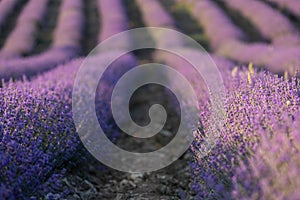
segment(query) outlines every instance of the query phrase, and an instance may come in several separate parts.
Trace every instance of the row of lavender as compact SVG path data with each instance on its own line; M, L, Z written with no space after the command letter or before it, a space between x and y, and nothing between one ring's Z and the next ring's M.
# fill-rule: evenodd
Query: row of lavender
M300 120L298 116L300 109L300 90L299 79L286 80L266 72L257 72L251 63L248 69L233 67L232 63L223 59L213 58L220 70L226 86L227 95L226 106L227 120L217 138L216 145L204 158L201 149L205 148L203 142L211 131L212 124L210 102L206 86L201 79L194 76L196 72L185 60L166 53L158 52L157 58L176 68L190 80L200 97L199 105L201 106L201 126L196 134L196 139L192 149L195 155L192 164L192 173L194 178L193 189L196 193L195 199L296 199L300 195L298 190L300 183L297 178L300 171L299 160L299 152ZM196 8L201 9L201 13L197 12L206 31L210 32L209 36L215 49L223 43L236 39L241 40L246 38L243 32L235 27L221 10L210 1L199 1ZM145 23L150 26L157 26L174 28L174 22L157 1L136 0L141 10ZM167 37L160 36L156 38L154 33L155 39L158 45L163 45ZM172 44L180 47L180 41L175 39ZM200 55L189 49L188 55ZM225 27L222 31L217 31L217 27ZM154 16L155 11L159 11L159 16ZM248 55L252 60L253 53ZM163 19L161 24L159 19Z
M240 198L255 198L259 196L269 198L265 195L280 194L284 198L297 196L296 189L299 185L292 177L298 172L299 166L295 161L299 160L296 153L300 147L297 141L297 134L296 113L299 109L299 87L294 80L290 82L281 79L273 75L255 72L251 67L249 71L235 69L231 72L228 68L233 65L228 61L222 60L219 65L223 74L228 90L228 105L236 105L228 108L228 121L221 135L221 139L212 153L205 159L196 159L194 163L195 186L199 198L233 197ZM59 189L61 177L61 164L76 154L79 143L72 120L71 111L71 99L73 79L82 60L77 60L56 69L30 82L7 84L1 90L1 97L3 121L0 131L1 135L0 152L1 160L0 197L7 198L24 198ZM126 18L120 1L98 0L100 11L103 15L103 26L101 40L112 34L117 33L125 29ZM278 169L273 167L274 163L263 162L259 165L253 164L258 160L271 159L264 153L277 144L290 144L296 148L290 148L286 145L273 162L278 165ZM202 119L204 127L197 136L197 141L201 145L202 134L209 131L209 111L206 107L206 97L203 92L203 102L199 102L203 107ZM135 64L135 60L131 55L127 55L121 63L116 64L116 70L120 71ZM172 66L186 65L186 63L178 62L170 57L165 56L163 59ZM70 38L78 38L75 32L74 36L57 41L58 46L66 41L76 45L76 39L67 40ZM274 178L284 174L287 178L278 183L278 187L271 184ZM113 55L107 54L95 58L95 63L105 63L106 58ZM273 173L267 174L263 173L267 179L259 179L262 168ZM276 127L287 129L287 134L276 133ZM195 82L199 94L202 86ZM270 141L264 140L264 135L272 137ZM115 19L113 13L122 14ZM198 151L196 143L194 150L196 156ZM155 3L154 10L158 9L159 4ZM25 68L21 74L26 74L28 69ZM112 73L109 77L113 78L116 74ZM179 42L171 38L171 42ZM99 107L103 103L100 98ZM288 159L280 157L287 155ZM186 75L190 76L187 68ZM158 19L152 23L158 23ZM76 29L77 25L70 30ZM118 23L120 19L123 23ZM280 151L275 148L275 152ZM254 151L254 156L250 157ZM287 189L287 185L292 189Z
M25 199L43 197L46 193L48 198L54 198L53 193L59 193L61 199L68 191L64 189L63 177L65 170L74 156L78 157L82 151L82 147L76 131L72 116L72 90L75 76L83 60L77 59L39 76L31 81L3 82L3 86L0 90L1 105L0 140L0 199ZM81 37L82 21L82 1L65 0L62 5L59 20L59 24L55 31L54 49L61 48L65 50L66 46L71 46L70 48L79 48L79 41ZM106 73L106 77L102 81L97 93L96 104L98 118L102 128L108 132L111 139L116 137L117 133L108 122L110 116L107 112L107 102L103 95L110 91L115 80L126 70L136 65L136 60L131 54L127 54L117 60ZM126 19L121 1L99 0L99 13L103 15L109 10L105 17L101 17L103 26L99 35L99 41L113 34L125 30ZM100 55L94 55L91 59L95 65L100 67L105 65L110 58L118 52L108 52ZM35 66L43 69L44 64L37 64L31 63L20 69L19 74L27 75L31 68L36 72ZM120 17L116 19L112 13L119 13ZM57 57L52 55L48 58L56 61ZM83 84L82 90L88 91L85 84Z
M2 27L5 23L9 15L13 10L17 4L19 2L16 0L3 0L2 2L1 0L0 7L0 25L1 29Z
M6 83L0 91L1 105L0 155L1 161L0 166L0 198L24 199L34 196L43 195L50 192L62 192L62 186L63 167L68 166L67 161L70 165L70 160L76 156L75 160L80 160L81 143L76 132L72 116L72 94L74 79L77 71L82 62L82 59L78 59L45 74L30 82ZM106 82L101 82L106 87L100 87L99 96L109 89L115 75L113 68L124 66L123 69L135 65L135 61L130 55L122 57L113 65L111 74L107 74ZM97 112L101 117L99 120L104 130L110 133L108 136L112 139L118 135L109 125L105 126L109 119L104 107L107 103L104 98L99 98L96 102L96 108L100 108ZM113 54L104 54L93 58L96 65L102 67ZM89 90L89 88L85 88L83 83L82 90Z
M15 29L11 32L4 45L0 52L0 58L6 58L17 57L23 54L29 53L33 49L38 26L41 25L43 19L46 11L46 7L48 2L47 0L38 1L34 0L28 3L25 7L22 12L19 16Z
M245 69L239 70L236 68L231 71L229 70L223 75L227 90L227 99L226 106L227 120L220 132L220 136L216 139L216 146L203 158L201 151L204 138L211 132L210 128L213 122L210 118L211 112L208 101L202 108L201 117L202 126L196 135L196 140L192 149L195 155L192 165L194 179L193 188L197 193L196 199L295 199L299 194L299 182L296 174L300 172L299 163L299 133L300 88L295 78L289 81L272 74L254 71L250 64L249 70Z
M7 40L1 52L0 67L0 78L7 80L10 78L19 78L25 75L29 77L50 69L61 63L63 63L73 58L78 55L81 49L80 43L83 35L84 18L83 13L83 1L79 0L70 1L64 0L61 5L59 18L53 36L51 48L46 51L39 54L27 57L19 57L24 53L29 53L32 49L35 42L34 33L37 29L37 22L41 21L44 15L46 9L47 1L37 1L37 4L34 0L29 2L21 14L17 24L15 28ZM11 56L16 58L9 59ZM36 8L39 12L35 12Z
M238 28L218 5L212 1L203 0L203 1L185 0L180 2L186 3L190 8L192 14L199 23L204 29L205 33L210 41L212 49L218 54L241 63L248 63L253 62L256 66L260 66L266 68L271 71L277 73L282 73L286 71L294 75L296 70L299 70L300 60L300 50L298 45L300 37L299 34L288 20L278 12L270 7L266 6L263 2L256 1L246 2L242 2L233 0L225 1L225 4L233 9L235 9L250 21L261 33L265 37L271 40L273 43L269 44L263 43L248 43L246 36L240 28Z

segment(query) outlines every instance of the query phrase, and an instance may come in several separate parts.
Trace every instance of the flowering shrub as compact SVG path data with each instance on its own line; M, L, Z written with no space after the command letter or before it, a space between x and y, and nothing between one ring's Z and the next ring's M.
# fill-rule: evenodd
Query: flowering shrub
M0 89L0 112L1 118L0 125L0 199L26 199L32 196L39 196L44 195L48 192L54 192L61 191L64 168L74 156L81 156L77 154L81 149L81 144L76 132L72 116L72 96L73 84L76 73L82 61L80 58L45 74L30 82L4 83L4 87ZM104 94L111 89L115 76L136 65L134 58L129 55L125 55L115 62L106 73L106 76L99 88L98 94ZM103 129L111 134L107 136L114 139L118 133L113 129L109 123L110 116L106 108L102 106L107 104L107 98L100 96L96 101L96 108L101 117L99 120ZM100 55L94 58L95 63L99 66L106 62L107 57L113 56L114 53Z
M197 193L196 199L228 199L232 198L232 191L236 191L234 184L237 177L241 177L241 173L235 174L240 162L247 161L247 158L253 156L253 149L263 146L266 141L261 142L262 138L270 133L274 132L278 133L279 137L285 137L283 132L276 130L276 128L294 120L296 114L299 110L299 98L298 94L299 90L295 79L289 82L275 76L264 72L259 73L254 71L250 64L250 70L241 70L233 69L231 77L229 72L224 74L227 91L227 120L216 143L216 145L208 155L202 158L199 149L201 148L203 137L206 133L210 133L210 126L209 109L206 105L202 107L201 119L202 125L196 135L196 139L192 149L195 155L195 159L192 164L194 180L193 188ZM246 198L242 192L233 192L236 197ZM286 176L294 170L299 170L299 165L297 169L292 168L283 172ZM269 140L267 145L273 145L273 140ZM248 178L244 180L244 186L248 184ZM268 187L272 187L271 183Z
M233 188L232 196L237 199L255 199L259 198L264 199L278 199L282 200L287 199L297 199L300 195L299 191L300 183L298 176L300 172L300 162L299 151L300 145L299 141L300 133L300 121L297 115L296 120L286 119L285 124L278 125L276 121L272 124L274 130L261 130L258 134L262 136L259 146L253 149L253 155L248 160L242 161L240 165L236 170L234 175L232 178L233 184Z

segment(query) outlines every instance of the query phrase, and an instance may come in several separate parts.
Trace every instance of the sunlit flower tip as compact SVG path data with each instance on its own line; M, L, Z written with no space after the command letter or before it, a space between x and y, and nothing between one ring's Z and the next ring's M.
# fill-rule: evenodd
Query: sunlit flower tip
M234 77L235 77L238 71L238 67L236 66L232 69L231 76Z
M248 66L248 69L251 75L252 74L254 73L253 63L251 61Z
M292 103L288 100L286 102L287 107L288 106Z
M284 80L288 80L288 71L285 71L284 74Z
M247 76L248 84L252 84L251 73L249 72L248 71Z

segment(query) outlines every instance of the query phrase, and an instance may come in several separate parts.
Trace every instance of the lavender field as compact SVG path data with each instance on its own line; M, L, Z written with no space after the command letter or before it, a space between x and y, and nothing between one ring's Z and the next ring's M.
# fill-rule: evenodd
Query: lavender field
M0 200L29 199L168 199L199 200L203 199L300 200L300 16L300 0L103 0L0 0ZM190 60L204 64L203 71L211 72L198 50L187 45L185 40L177 36L149 30L142 35L149 45L154 44L157 48L136 49L125 53L108 66L95 89L94 104L96 119L109 140L116 146L126 151L143 154L154 152L171 143L180 129L182 115L188 119L192 118L192 113L183 112L175 91L158 84L150 83L138 88L128 101L129 105L127 109L132 121L142 127L152 123L151 105L159 104L165 109L167 118L156 135L148 138L135 137L126 133L115 120L112 106L113 90L123 75L141 64L155 63L166 64L186 78L196 95L198 108L196 129L191 133L194 137L187 151L159 170L146 172L130 171L122 172L99 161L85 144L85 138L79 132L80 127L89 121L87 108L74 109L74 101L85 102L96 73L85 74L80 88L74 88L78 81L77 76L87 62L103 70L110 60L135 45L133 36L124 37L120 40L116 39L102 51L92 50L124 31L143 27L157 27L182 33L199 43L207 52L222 81L220 88L224 88L224 107L217 106L205 78L206 74L198 74ZM184 84L172 77L162 77L175 87ZM177 49L185 56L179 56L163 50L167 48ZM74 119L79 109L83 122ZM105 145L95 147L110 152ZM127 159L120 156L120 166ZM140 80L154 75L146 73ZM224 116L224 121L220 122L219 116ZM218 84L218 79L209 81ZM108 152L106 159L112 159ZM86 138L90 135L87 128ZM74 97L74 93L83 95Z

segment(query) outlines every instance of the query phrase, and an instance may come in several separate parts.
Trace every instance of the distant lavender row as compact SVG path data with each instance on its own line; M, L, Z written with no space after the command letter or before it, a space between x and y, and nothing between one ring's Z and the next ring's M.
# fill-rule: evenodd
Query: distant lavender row
M154 27L169 28L176 30L175 22L174 20L163 7L158 0L153 0L149 1L145 0L136 0L136 2L138 6L141 11L144 23L148 26L150 27ZM157 46L159 47L182 46L183 44L181 39L174 35L162 35L162 32L150 32L151 35L155 41Z
M177 29L174 22L173 18L167 12L157 0L145 1L147 0L136 0L138 6L141 10L142 15L146 25L151 27L155 27L170 28L174 30ZM162 32L152 32L151 35L154 39L158 47L171 48L181 48L181 51L193 55L190 57L195 57L200 54L196 50L188 49L182 40L184 38L178 38L178 35L163 35ZM175 68L188 77L193 73L196 74L195 70L196 69L192 70L193 66L192 66L183 59L168 52L160 51L156 51L154 56L156 60L165 62L167 64ZM215 55L211 55L213 60L220 69L233 67L233 62ZM157 10L162 17L152 17L156 16ZM154 8L149 10L149 6ZM161 21L160 18L167 19ZM190 73L188 74L184 73Z
M288 72L290 75L294 75L297 70L299 71L300 61L300 47L284 47L272 46L262 43L258 43L248 44L240 41L236 41L232 40L224 44L216 53L218 54L237 61L241 63L248 63L252 62L256 65L265 68L274 73L281 73Z
M101 31L98 38L98 42L100 42L108 38L113 35L124 31L128 29L128 22L126 14L121 0L98 0L98 6L99 14L101 17ZM118 43L123 41L119 41L116 43Z
M264 37L271 39L274 45L289 46L295 46L300 45L300 36L293 25L289 20L289 19L284 16L278 11L277 11L263 2L256 0L248 1L230 0L225 1L227 5L241 13L243 15L255 25Z
M71 47L77 49L79 52L81 49L81 41L83 37L84 20L83 1L84 0L64 0L62 3L60 10L60 14L58 19L58 23L56 28L54 32L53 45L51 46L56 47Z
M30 0L24 8L20 14L16 24L16 26L9 36L6 40L5 44L1 50L0 54L0 58L9 58L21 56L21 55L30 53L33 49L35 44L35 38L38 30L38 26L42 23L46 12L47 6L49 0Z
M22 76L31 77L48 70L73 58L78 55L78 51L73 48L66 47L64 48L52 48L43 53L29 57L25 58L17 58L10 60L0 60L0 79L4 79L6 81L10 79L10 78L17 79L21 78Z
M300 170L299 165L296 165L295 158L298 156L289 143L282 147L276 140L279 139L283 142L291 141L287 133L292 131L297 140L300 134L299 129L289 124L298 123L296 118L297 114L300 110L300 96L299 94L300 88L295 79L288 81L271 74L266 74L265 72L257 73L250 64L249 71L235 68L231 71L223 72L223 76L227 91L227 100L226 105L227 119L225 124L221 130L215 146L206 157L202 157L203 143L203 139L210 134L214 134L211 129L210 109L209 102L201 106L202 113L200 118L202 123L196 135L196 139L192 149L195 154L195 159L192 165L194 178L193 189L197 194L196 199L269 199L270 192L275 192L278 198L282 197L287 197L287 199L294 197L300 185L295 176L289 184L288 179L293 176ZM284 151L279 154L275 154L275 152L266 152L273 149L277 152L279 146ZM264 141L263 137L269 137L272 135L276 138ZM273 162L264 162L263 157ZM279 166L283 163L284 168ZM261 149L254 152L256 148ZM283 129L278 129L278 127L283 127ZM290 157L280 157L285 155ZM251 174L248 169L252 170Z
M28 77L32 76L50 69L56 66L73 58L80 53L80 41L82 37L83 32L84 20L83 15L82 0L63 0L60 11L59 20L56 27L54 32L55 32L51 48L45 52L40 54L29 57L23 58L18 58L10 60L0 60L0 79L8 80L10 78L19 78L25 75Z
M3 25L7 19L7 18L13 11L13 10L19 1L17 0L3 0L1 1L0 2L0 27L2 28Z
M160 4L160 2L156 0L149 0L151 1L143 0L136 0L136 2L141 10L141 11L143 14L143 19L147 25L149 25L155 27L173 27L175 26L175 22L174 21L171 17L164 9Z
M193 2L185 1L191 6L192 14L204 29L207 36L212 43L213 47L217 54L224 56L242 63L247 63L252 62L256 65L266 68L273 72L280 73L284 71L288 71L293 75L300 63L300 51L299 47L281 47L259 43L249 44L241 41L242 36L238 27L234 26L228 17L214 2L206 0L202 0L200 1L191 1Z
M299 18L300 18L300 2L297 0L283 0L285 1L279 0L266 0L273 3L275 3L281 8L282 8L286 9Z
M189 5L191 13L199 23L204 29L205 33L208 38L210 42L210 46L215 50L216 50L225 43L232 40L244 40L246 37L244 33L236 26L232 22L227 16L221 9L217 7L217 5L210 1L204 0L205 1L187 0L182 0Z
M33 196L42 198L46 194L50 192L57 193L61 192L63 187L62 176L62 166L68 166L67 162L79 152L81 147L79 139L76 132L72 117L72 96L73 84L76 73L83 60L79 59L57 68L45 74L30 82L7 83L0 90L0 105L1 109L0 130L0 199L28 199ZM107 91L111 91L111 87L117 77L127 69L136 65L135 59L129 55L125 55L112 65L106 73L106 76L99 88L97 94L107 94ZM103 105L107 105L106 99L101 95L96 100L96 108L100 108L97 112L100 116L99 121L102 127L105 131L109 131L108 138L113 138L117 136L117 132L108 123L109 114ZM100 67L115 53L107 53L93 58L93 62ZM81 89L84 90L91 90L83 83ZM91 76L96 76L93 74L87 74L87 80Z

